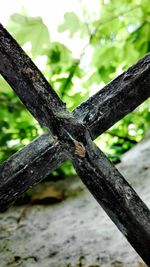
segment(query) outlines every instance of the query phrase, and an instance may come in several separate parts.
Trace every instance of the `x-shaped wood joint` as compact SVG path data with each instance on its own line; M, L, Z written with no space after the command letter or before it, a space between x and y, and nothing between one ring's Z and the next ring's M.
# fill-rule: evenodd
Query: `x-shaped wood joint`
M14 155L0 166L0 209L2 210L18 197L22 193L30 187L45 178L49 169L53 170L63 162L66 158L70 158L79 176L90 191L112 220L134 248L148 265L150 265L150 255L149 251L150 243L150 211L132 188L99 148L91 141L121 118L127 114L144 101L150 96L150 55L146 56L109 84L94 96L78 107L71 113L68 112L65 105L58 97L55 92L28 56L23 51L17 43L5 29L0 24L0 72L17 94L28 109L39 122L48 128L49 133L40 137L32 143Z

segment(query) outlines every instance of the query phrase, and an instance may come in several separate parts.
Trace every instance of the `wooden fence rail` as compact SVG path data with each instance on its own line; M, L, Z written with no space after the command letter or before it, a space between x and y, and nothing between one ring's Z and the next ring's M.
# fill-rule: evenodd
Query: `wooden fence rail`
M124 116L133 110L150 96L150 55L146 56L117 78L111 82L96 94L78 107L71 113L68 112L65 105L58 97L52 88L38 69L7 31L0 24L0 72L35 118L43 125L47 127L48 133L43 135L15 154L2 164L0 166L0 211L5 208L20 195L30 187L44 179L49 173L60 165L67 158L71 159L76 171L84 183L115 224L146 263L150 266L150 211L132 188L114 166L92 141L95 138Z

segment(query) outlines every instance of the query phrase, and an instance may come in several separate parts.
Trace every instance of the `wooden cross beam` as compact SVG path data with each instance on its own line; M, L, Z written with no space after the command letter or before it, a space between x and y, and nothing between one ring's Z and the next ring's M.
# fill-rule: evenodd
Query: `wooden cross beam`
M0 24L0 72L35 118L43 125L48 128L49 134L43 135L14 155L0 166L0 209L2 210L7 206L31 186L45 178L48 173L60 165L65 159L70 158L77 172L84 183L112 220L134 248L148 265L150 265L150 255L149 251L150 243L150 211L131 187L113 165L92 141L95 138L140 104L150 96L150 55L148 55L130 68L124 73L110 83L94 96L78 107L71 113L68 112L64 104L58 97L41 73L30 59L6 30Z

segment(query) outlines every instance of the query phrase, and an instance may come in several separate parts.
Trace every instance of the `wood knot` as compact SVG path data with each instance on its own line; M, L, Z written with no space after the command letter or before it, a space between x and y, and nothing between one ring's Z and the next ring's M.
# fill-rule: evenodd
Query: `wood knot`
M78 142L77 140L73 140L73 141L75 145L75 154L79 155L81 157L85 157L86 150L82 143Z

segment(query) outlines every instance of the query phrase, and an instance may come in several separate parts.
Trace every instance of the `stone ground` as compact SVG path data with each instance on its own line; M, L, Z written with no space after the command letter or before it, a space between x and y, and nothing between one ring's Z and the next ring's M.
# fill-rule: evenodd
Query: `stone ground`
M77 177L73 177L63 181L59 181L52 184L57 188L64 188L65 195L65 199L56 204L50 205L33 205L15 206L11 207L6 211L0 214L0 267L79 267L122 267L145 267L144 263L118 230ZM116 166L134 188L148 206L150 207L150 133L144 140L129 151L122 157L122 162Z

